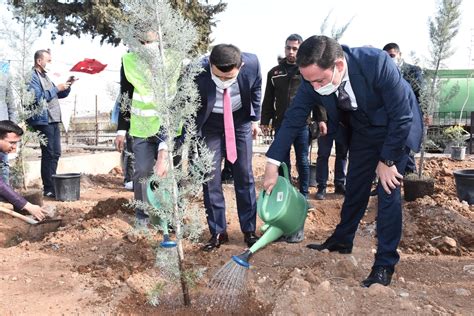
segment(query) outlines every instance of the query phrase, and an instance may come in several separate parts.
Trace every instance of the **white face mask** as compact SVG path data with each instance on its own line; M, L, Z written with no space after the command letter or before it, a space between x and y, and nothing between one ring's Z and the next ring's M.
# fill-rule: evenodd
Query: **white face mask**
M333 73L331 80L328 84L317 89L314 89L318 94L323 95L329 95L333 93L338 89L339 85L334 85L333 82L334 79L336 66L334 66Z
M42 67L45 72L48 73L46 72L51 72L52 68L52 67L51 63L46 63L44 67Z
M229 80L223 81L212 73L212 70L211 73L211 77L217 87L223 90L228 88L236 82L237 78L237 77L234 78Z
M399 69L401 65L401 58L395 57L391 57L392 61L394 61L394 62L397 66Z
M159 52L159 47L160 49L159 42L152 42L144 45L144 48L150 53L155 53L155 54Z

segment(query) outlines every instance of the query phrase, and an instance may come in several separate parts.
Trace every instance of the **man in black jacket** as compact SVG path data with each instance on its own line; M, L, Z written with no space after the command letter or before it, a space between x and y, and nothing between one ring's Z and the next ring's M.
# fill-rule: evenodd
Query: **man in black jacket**
M266 135L270 133L273 128L277 134L286 111L289 107L294 96L300 84L301 77L296 62L296 54L300 45L303 41L302 37L297 34L292 34L286 39L285 50L285 57L279 63L268 72L265 93L262 105L261 124L262 131ZM305 125L299 132L293 143L296 157L299 181L300 192L307 198L309 183L309 162L308 157L309 135L309 129ZM290 169L290 152L289 150L285 162Z
M417 66L406 63L402 58L402 54L399 47L397 43L387 43L383 48L389 55L396 64L400 71L404 79L410 84L418 102L420 105L420 98L421 92L424 86L424 80L421 68ZM408 161L406 166L405 173L416 173L416 166L414 154L410 152Z

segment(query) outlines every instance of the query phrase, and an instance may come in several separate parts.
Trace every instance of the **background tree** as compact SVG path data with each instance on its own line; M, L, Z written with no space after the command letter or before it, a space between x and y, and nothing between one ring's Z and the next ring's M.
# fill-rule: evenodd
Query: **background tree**
M337 27L335 21L333 24L330 32L327 32L328 24L329 24L329 20L332 14L332 10L328 12L328 13L324 19L320 26L320 33L329 36L333 38L337 41L339 41L352 22L354 18L353 16L350 20L340 27Z
M17 151L17 158L15 163L11 170L11 182L14 187L27 189L26 180L25 176L27 171L25 159L28 153L27 144L34 142L44 142L45 140L39 136L39 132L35 132L31 131L26 128L26 119L37 113L31 111L31 106L35 101L35 93L28 88L31 81L31 68L33 64L33 52L32 48L35 42L41 36L41 30L37 28L36 24L39 17L34 5L28 4L19 9L14 9L12 14L15 18L17 23L13 24L11 19L6 18L2 19L0 26L0 38L8 43L8 48L14 56L19 59L11 61L10 74L7 79L8 89L9 93L7 102L14 104L17 119L19 124L25 131L21 140L21 145ZM38 111L42 111L42 107L38 107Z
M452 42L458 33L460 24L462 0L439 0L437 12L435 17L429 19L430 52L430 56L428 60L428 66L429 70L424 71L426 86L422 91L420 99L421 107L424 114L425 122L428 122L434 111L438 107L440 103L445 102L454 96L458 87L454 86L452 90L446 96L441 94L443 82L439 77L439 70L443 67L446 60L453 55L455 51L452 47ZM424 157L427 140L428 124L424 124L423 137L418 173L419 178L421 178L424 166Z
M55 25L56 29L51 32L51 39L53 40L60 36L64 42L63 36L72 35L79 37L84 34L89 34L94 38L101 37L101 44L105 42L112 44L117 45L121 42L121 38L114 32L113 23L117 21L123 21L125 17L125 13L128 9L125 1L113 0L96 0L74 1L66 3L50 0L45 0L35 3L37 11L41 14L41 18L37 18L35 22L38 27L42 28L49 24ZM196 0L169 0L170 5L193 23L198 32L198 39L193 47L196 52L203 53L207 50L211 41L210 36L212 27L217 24L213 17L217 14L224 11L227 5L221 1L214 5L209 4L207 0L202 1ZM32 1L13 0L11 3L14 8L22 9L25 8L25 4Z

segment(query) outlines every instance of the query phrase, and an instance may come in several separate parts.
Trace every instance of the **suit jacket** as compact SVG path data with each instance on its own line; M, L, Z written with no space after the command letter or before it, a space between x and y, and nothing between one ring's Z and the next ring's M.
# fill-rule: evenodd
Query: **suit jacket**
M384 51L373 48L350 48L343 46L344 53L348 68L349 79L356 98L358 109L351 114L351 127L354 132L358 131L369 137L375 137L380 134L380 130L385 130L385 138L379 159L399 161L404 154L406 146L416 152L420 150L422 135L422 119L420 110L414 94L407 81L403 79L395 64ZM328 112L328 129L337 129L339 125L338 111L336 106L337 100L335 93L327 96L323 96L316 93L310 83L304 80L294 100L294 104L288 111L282 124L285 132L279 133L268 151L267 156L278 161L282 161L299 128L305 124L305 120L314 104L322 104Z
M261 86L262 80L259 61L256 55L248 53L242 53L242 59L244 63L237 78L243 109L248 117L249 121L260 121L260 116ZM197 113L196 120L197 129L200 132L204 124L207 120L212 112L215 103L216 95L216 86L211 77L209 58L205 57L202 61L202 66L204 70L196 77L195 81L197 85L201 101L201 106Z

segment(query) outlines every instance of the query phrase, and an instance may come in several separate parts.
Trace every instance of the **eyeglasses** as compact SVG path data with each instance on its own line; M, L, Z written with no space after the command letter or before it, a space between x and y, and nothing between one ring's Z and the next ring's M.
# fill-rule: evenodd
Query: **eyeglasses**
M295 51L295 52L298 51L298 47L285 46L285 48L286 50Z

